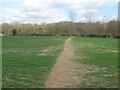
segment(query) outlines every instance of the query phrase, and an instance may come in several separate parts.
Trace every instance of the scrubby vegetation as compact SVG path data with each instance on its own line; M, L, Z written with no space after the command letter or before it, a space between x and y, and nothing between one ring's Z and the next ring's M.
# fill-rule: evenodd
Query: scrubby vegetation
M71 35L78 36L95 37L101 37L105 38L106 37L110 37L119 38L118 29L118 22L114 20L111 21L102 23L100 22L88 22L86 23L82 22L78 22L78 23L66 21L62 22L47 24L44 23L40 25L38 24L21 24L17 22L11 23L7 24L9 23L3 23L2 26L2 34L8 35L12 35L13 33L12 34L13 29L17 29L16 30L17 35L39 35L43 36L41 35L48 36L46 35L50 36L57 35L66 36Z

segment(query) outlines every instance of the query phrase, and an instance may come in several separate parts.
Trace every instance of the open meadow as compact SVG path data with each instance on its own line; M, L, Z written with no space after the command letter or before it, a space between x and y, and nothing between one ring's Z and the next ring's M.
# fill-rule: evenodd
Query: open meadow
M106 88L106 87L113 88L118 87L118 39L106 38L90 38L83 37L79 38L74 38L73 43L75 47L75 52L78 57L74 59L76 61L80 63L86 64L84 65L84 69L86 69L86 73L84 74L84 78L85 78L79 85L78 83L78 87L82 87L83 88L87 87ZM89 68L85 68L85 65L89 65ZM90 67L93 66L95 67ZM79 73L78 76L80 75Z
M65 74L69 76L69 74L72 76L74 75L73 80L78 78L78 80L74 81L69 81L71 77L65 77L69 79L65 82L74 82L74 86L70 85L66 85L65 87L75 87L79 88L94 87L102 88L111 87L115 88L118 87L118 39L108 38L97 38L79 37L75 37L68 39L70 37L68 36L3 36L3 41L2 46L3 44L3 51L2 49L3 55L2 65L3 71L3 88L42 88L46 87L46 81L48 78L50 74L54 70L58 70L56 71L59 72L59 68L51 69L57 66L59 64L62 64L62 67L60 66L57 67L64 69L61 71L61 73ZM66 61L64 65L64 59L60 62L62 55L73 56L73 57L69 58L65 58L70 60ZM64 70L65 67L68 70L67 74ZM70 49L71 45L73 46L72 51ZM72 70L71 68L72 68L76 69L76 71ZM66 43L65 42L66 40L69 40ZM57 59L58 60L58 64L55 63L57 63ZM59 76L57 77L57 73L56 76L57 79ZM64 44L69 46L63 46L65 45ZM69 51L65 51L65 50L69 50ZM74 66L78 66L76 67L74 68ZM72 73L68 73L71 71ZM62 52L63 54L60 53ZM50 75L53 76L55 75ZM54 84L54 79L53 82Z
M29 36L3 36L3 73L3 88L9 88L13 87L15 88L19 87L20 88L24 87L28 88L38 87L36 88L42 87L44 86L44 82L46 79L46 77L49 73L53 65L55 64L56 60L56 59L63 48L63 44L65 40L68 37L47 37Z
M119 47L118 42L120 38L120 1L116 0L91 0L87 1L77 0L0 0L0 4L2 9L0 9L0 17L1 15L0 24L0 36L1 42L0 47L1 45L0 54L1 58L0 65L2 69L0 69L1 74L0 82L1 80L0 87L5 89L10 88L15 88L26 89L30 88L37 89L35 88L46 89L53 88L57 89L58 88L62 89L66 88L75 89L90 88L94 89L99 88L115 89L119 89L119 65L118 61L119 57Z

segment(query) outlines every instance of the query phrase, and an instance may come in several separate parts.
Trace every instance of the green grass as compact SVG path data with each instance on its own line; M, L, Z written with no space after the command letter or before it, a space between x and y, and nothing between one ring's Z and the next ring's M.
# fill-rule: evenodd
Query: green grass
M75 59L75 61L85 64L90 65L97 67L101 68L100 69L98 72L94 72L88 73L83 77L87 79L86 80L79 84L78 87L96 87L100 88L113 87L118 87L118 52L115 51L118 51L118 39L106 38L88 38L82 37L78 37L73 39L73 44L75 48L75 52L77 56L85 57L83 58Z
M45 36L3 36L3 58L2 56L3 62L2 60L3 68L3 88L12 88L10 87L17 88L44 88L45 86L45 81L51 70L51 69L55 63L58 56L61 51L62 51L64 41L69 37L53 36L49 36L51 37ZM75 48L75 53L78 57L79 56L84 58L75 58L75 61L81 63L91 66L94 66L101 69L96 72L94 72L86 73L84 76L85 80L81 83L80 82L77 86L82 88L91 87L100 88L113 87L117 87L118 83L117 81L118 79L118 75L117 77L118 71L118 52L114 52L118 50L118 41L117 39L107 38L95 38L75 37L77 38L73 38L73 45ZM88 68L89 71L92 68ZM40 54L44 54L45 55L40 55ZM47 50L49 51L44 51Z
M56 59L63 48L63 44L65 40L68 37L62 37L56 36L58 37L53 36L49 37L45 36L41 37L43 36L3 36L3 64L3 88L38 88L45 87L45 80L47 79L47 75L49 75L49 73L56 61ZM40 54L46 54L44 55L38 55ZM44 51L46 49L49 51Z

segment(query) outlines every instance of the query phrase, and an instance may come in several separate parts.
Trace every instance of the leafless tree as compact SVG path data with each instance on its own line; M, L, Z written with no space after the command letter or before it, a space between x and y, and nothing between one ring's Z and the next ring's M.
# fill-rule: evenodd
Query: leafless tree
M92 11L86 10L84 14L84 16L88 22L91 22L93 18L95 13Z
M71 20L70 25L70 34L72 35L76 33L76 28L74 23L76 19L77 16L74 10L72 10L69 12L70 22Z
M73 23L76 19L76 14L74 10L71 10L69 13L71 23L72 21Z
M86 28L87 28L86 32L87 34L91 33L92 29L93 29L92 24L92 20L94 16L94 11L90 10L86 10L84 14L84 16L88 23L87 22Z

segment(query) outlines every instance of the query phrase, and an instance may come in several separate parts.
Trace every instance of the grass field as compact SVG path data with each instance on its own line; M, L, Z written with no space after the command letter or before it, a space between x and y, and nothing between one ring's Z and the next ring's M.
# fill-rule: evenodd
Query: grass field
M75 61L85 64L95 66L100 68L100 70L96 72L95 72L91 70L88 70L92 72L86 74L86 75L83 77L87 79L83 81L83 82L78 85L78 87L97 87L101 88L110 87L118 87L118 41L117 39L107 38L88 38L82 37L84 38L80 37L82 38L74 38L73 43L75 47L75 52L77 56L81 56L81 58L74 59Z
M45 82L51 70L51 69L55 63L58 56L63 49L63 47L64 41L69 37L59 36L49 36L51 37L45 36L3 36L3 61L2 59L3 65L3 88L11 88L9 87L18 88L40 88L45 87ZM77 87L85 88L86 87L97 87L101 88L110 87L117 87L118 85L118 81L117 83L118 77L118 41L117 39L107 38L92 38L78 37L74 37L72 41L75 51L75 55L79 57L74 58L74 61L80 63L98 68L99 68L97 72L92 70L90 69L92 68L87 68L90 72L85 74L84 76L85 80L78 84Z
M63 46L64 40L68 37L56 37L52 36L50 37L28 36L3 36L3 88L14 87L14 88L21 87L26 87L33 88L38 87L36 88L43 87L44 87L44 83L46 79L46 78L55 62L56 62L56 59L63 48Z

